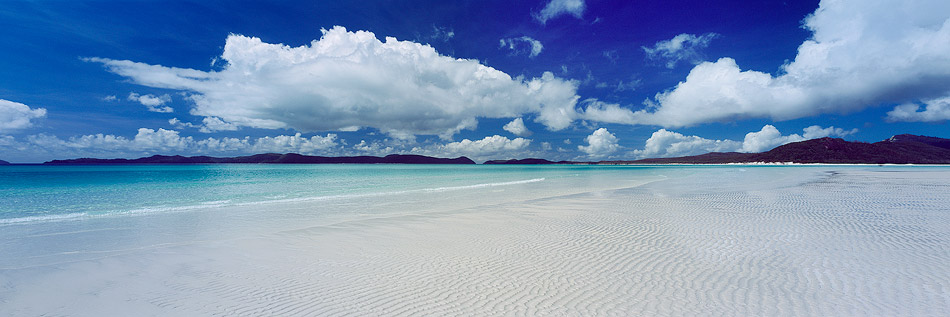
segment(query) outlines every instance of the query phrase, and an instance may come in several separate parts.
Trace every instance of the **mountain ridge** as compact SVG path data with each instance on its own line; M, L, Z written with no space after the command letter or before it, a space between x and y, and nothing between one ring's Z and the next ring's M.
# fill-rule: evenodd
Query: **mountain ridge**
M787 162L796 163L859 164L950 164L950 139L902 134L874 143L854 142L828 137L785 144L768 151L760 153L709 153L701 155L672 158L657 158L628 161L633 164L682 163L707 164L736 163L783 163Z
M270 164L477 164L469 158L463 156L455 158L440 158L418 155L392 154L384 157L370 156L351 156L337 157L311 156L294 153L279 154L275 153L266 153L246 156L228 157L193 156L189 157L178 155L171 156L161 155L156 155L134 159L109 159L83 158L47 161L42 165L124 165L147 164Z
M568 161L554 162L540 159L500 160L485 162L493 164L587 164L610 165L645 164L718 164L741 163L790 163L813 164L823 163L830 164L950 164L950 139L906 134L900 134L879 142L871 143L846 141L840 138L832 138L828 137L784 144L768 151L759 153L712 152L699 155L665 158L651 158L635 160L621 160L590 162L574 162Z

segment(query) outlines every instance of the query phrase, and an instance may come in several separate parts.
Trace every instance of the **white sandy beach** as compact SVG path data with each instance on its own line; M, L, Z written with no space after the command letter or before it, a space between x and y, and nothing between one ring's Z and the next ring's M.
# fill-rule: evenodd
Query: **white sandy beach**
M446 194L455 203L416 201L373 201L335 208L402 209L401 213L308 222L303 215L267 220L250 211L241 214L207 211L0 227L0 248L18 255L0 260L0 316L41 316L172 315L176 316L449 315L602 315L913 316L950 316L950 169L789 167L780 172L738 167L675 177L622 189L586 191L551 196L522 194L496 199L465 199ZM315 202L253 208L320 209ZM534 183L491 191L530 190Z

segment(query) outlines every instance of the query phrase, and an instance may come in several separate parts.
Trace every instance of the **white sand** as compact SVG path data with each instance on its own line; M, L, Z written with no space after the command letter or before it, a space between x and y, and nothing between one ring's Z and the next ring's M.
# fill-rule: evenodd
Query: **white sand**
M815 177L815 169L783 169L781 181L775 181L775 172L717 170L621 190L602 191L520 201L470 205L460 209L427 207L424 212L323 224L291 226L261 222L261 230L195 230L204 224L221 222L212 211L183 218L175 215L129 218L126 223L86 221L69 224L70 233L31 231L31 236L0 240L6 249L27 244L62 250L0 263L0 316L207 315L287 316L292 315L671 315L950 316L950 169L884 171L871 168L849 168ZM25 230L11 225L2 229Z

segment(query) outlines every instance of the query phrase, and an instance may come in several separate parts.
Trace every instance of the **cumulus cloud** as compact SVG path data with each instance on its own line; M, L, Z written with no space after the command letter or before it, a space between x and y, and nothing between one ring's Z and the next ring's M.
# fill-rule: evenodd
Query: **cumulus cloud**
M489 159L498 159L519 158L524 155L532 140L521 138L509 139L503 136L494 135L478 140L473 140L465 139L457 142L453 142L445 144L439 144L413 148L410 152L412 153L442 157L450 157L465 156L477 161L483 161Z
M594 99L586 99L581 103L586 107L580 115L583 119L608 123L637 124L637 114L626 108L622 107L618 104L614 104L608 103Z
M152 94L141 95L134 92L131 92L127 98L130 102L131 101L137 102L147 107L148 111L154 112L165 113L170 113L174 111L171 107L162 105L171 101L171 97L167 94L160 96L150 95Z
M804 135L795 134L783 135L773 125L765 125L760 131L747 133L739 151L742 152L755 153L767 151L780 145L823 137L843 137L857 132L859 130L855 129L847 131L840 128L829 127L825 128L815 125L803 129Z
M13 131L31 127L33 124L32 120L45 117L47 112L45 108L38 108L34 109L24 104L7 100L0 99L0 133L7 133Z
M541 42L530 37L526 36L515 38L504 38L499 40L499 48L506 48L512 51L513 55L525 54L532 58L536 57L541 53L543 46Z
M717 33L707 33L700 35L696 35L684 33L676 36L671 39L657 42L653 47L641 47L644 51L648 59L664 63L667 68L672 69L680 62L683 61L695 64L701 62L703 57L701 50L707 47L712 40L719 36Z
M950 2L937 0L885 1L838 0L821 2L818 9L804 20L804 27L812 33L812 37L800 45L795 59L782 67L779 75L740 69L735 60L727 58L701 63L692 69L686 79L668 91L659 93L647 103L647 108L636 112L623 108L626 123L677 127L747 118L770 118L774 120L787 120L825 113L845 113L887 103L903 103L924 100L936 100L950 95L950 90L944 83L950 82L950 26ZM910 113L912 106L903 106L894 112L893 119L908 113L910 118L917 116Z
M611 133L605 128L599 128L590 135L585 138L588 144L587 146L581 145L577 146L579 150L586 153L590 158L603 158L615 152L621 148L618 143L618 139L615 135Z
M188 122L184 122L180 120L177 118L173 118L168 120L169 124L173 126L174 127L181 129L186 128L198 128L201 126Z
M217 117L204 117L202 120L202 125L199 129L200 133L201 132L209 133L217 131L233 131L238 129L237 125L232 123L226 122Z
M530 136L532 133L528 130L523 121L522 118L517 118L503 126L503 129L518 136Z
M372 142L368 142L364 140L361 140L360 143L354 145L352 148L362 154L368 154L372 155L383 156L395 153L396 151L393 146L384 144L377 141Z
M582 18L586 6L584 0L551 0L541 11L534 15L534 18L543 24L552 19L564 15L571 15L578 19Z
M675 132L664 129L660 129L652 134L646 142L643 150L634 150L633 153L640 158L673 157L696 155L711 152L733 152L743 145L739 142L730 140L715 140L707 139L697 136L688 136Z
M76 150L84 150L112 152L141 151L147 153L155 151L163 152L184 150L193 144L194 140L190 137L181 137L178 131L162 129L155 130L146 128L140 128L132 139L121 136L99 134L78 136L64 140L54 136L45 134L33 135L26 137L29 143L42 149L55 151Z
M238 130L238 126L229 122L225 122L219 118L215 117L204 117L202 120L202 124L196 124L182 121L177 118L168 119L169 124L179 129L186 128L195 128L204 133L212 133L218 131L233 131Z
M856 133L857 129L848 130L832 127L825 128L815 125L804 128L802 135L797 134L783 135L778 129L771 125L766 125L759 131L747 133L742 141L728 140L718 140L708 139L698 136L689 136L663 129L654 132L646 142L643 150L634 150L632 153L639 158L674 157L697 155L712 152L739 152L756 153L770 150L775 147L789 143L830 136L841 137Z
M263 152L268 152L285 153L290 152L311 153L315 153L320 151L329 149L337 145L337 134L328 134L325 136L313 136L309 138L302 137L300 132L294 135L282 135L274 137L263 137L256 140L250 148L252 152L258 153Z
M139 128L132 138L107 134L95 134L70 137L65 139L46 134L29 135L22 142L11 138L0 143L0 147L11 148L21 152L30 152L38 156L58 158L82 156L89 157L131 157L155 154L170 154L181 153L186 155L201 154L252 154L269 152L284 153L293 152L307 154L321 154L338 150L337 134L329 134L322 136L303 137L300 133L289 135L268 136L252 139L248 137L240 138L214 138L196 139L190 136L181 136L179 131L162 129Z
M903 121L904 122L934 122L950 120L950 96L946 97L938 98L927 100L922 102L926 108L920 112L920 105L913 103L908 103L897 106L891 111L887 113L887 120L893 122Z
M478 118L511 118L535 113L536 120L551 130L565 129L576 118L577 82L557 78L549 71L538 78L513 78L507 74L469 59L458 59L441 55L430 46L391 38L379 41L373 33L364 31L350 32L339 26L325 31L320 39L299 47L265 43L258 38L236 35L228 36L220 61L226 62L221 70L209 72L102 58L86 58L87 61L103 63L108 70L144 86L185 91L194 105L191 115L214 117L233 125L269 129L287 128L299 131L340 131L371 127L395 137L410 138L414 135L438 135L446 139L463 129L474 129Z
M827 137L843 137L857 133L859 131L856 127L850 130L845 130L841 128L830 127L826 128L822 128L816 125L815 125L804 128L803 138L806 140Z

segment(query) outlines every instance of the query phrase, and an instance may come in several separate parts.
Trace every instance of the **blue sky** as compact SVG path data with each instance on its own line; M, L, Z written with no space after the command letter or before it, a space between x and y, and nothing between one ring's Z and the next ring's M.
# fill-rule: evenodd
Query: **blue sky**
M270 152L293 152L317 155L378 155L408 153L448 157L465 155L476 160L537 157L555 160L596 160L691 155L714 151L760 152L788 142L827 136L874 143L900 132L950 138L950 3L943 1L642 1L544 0L536 1L245 1L2 1L0 9L0 159L15 162L40 162L56 158L91 157L136 157L158 154L231 156Z

